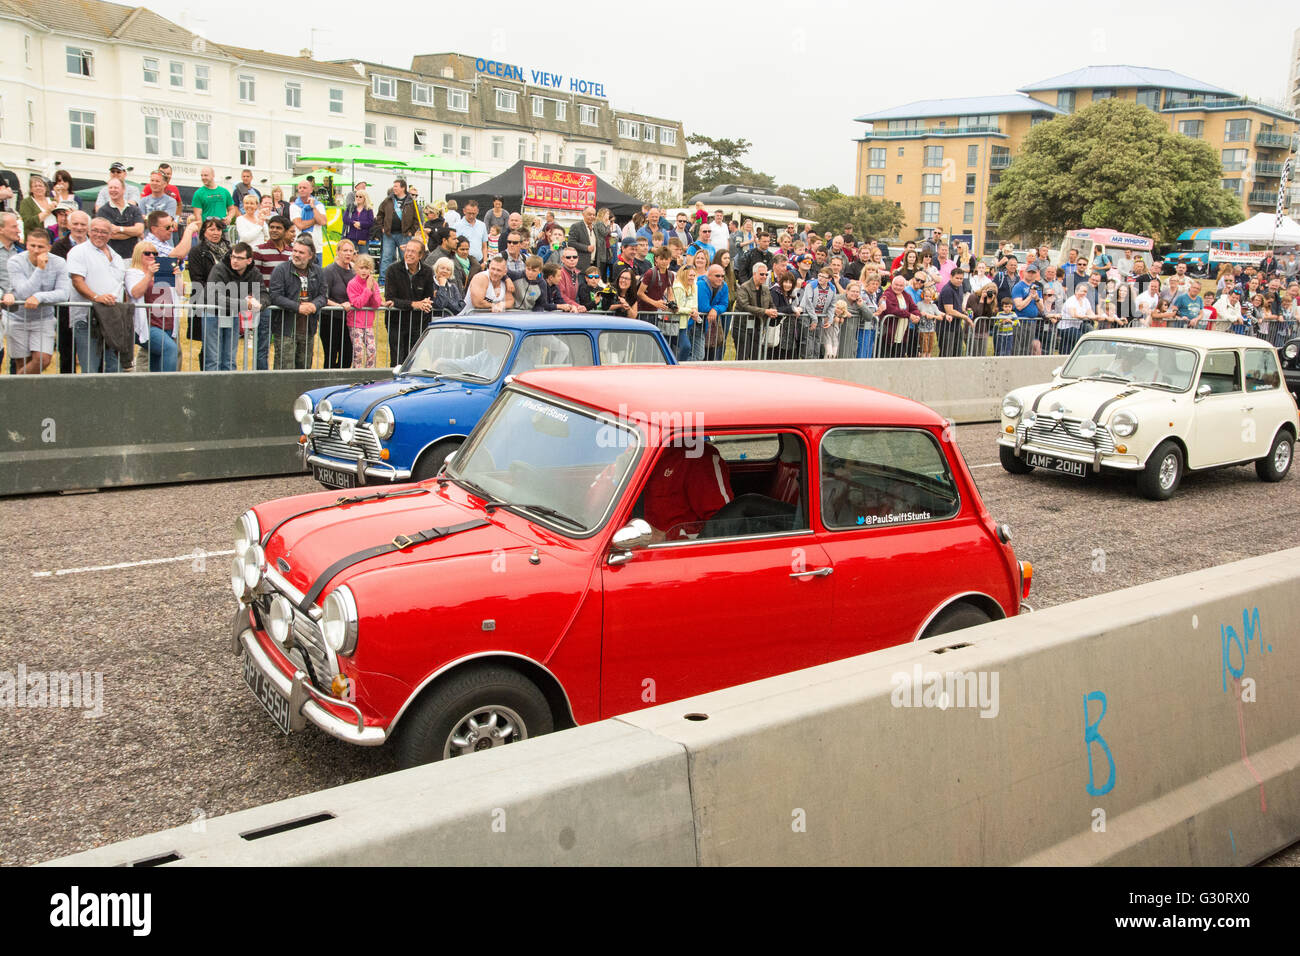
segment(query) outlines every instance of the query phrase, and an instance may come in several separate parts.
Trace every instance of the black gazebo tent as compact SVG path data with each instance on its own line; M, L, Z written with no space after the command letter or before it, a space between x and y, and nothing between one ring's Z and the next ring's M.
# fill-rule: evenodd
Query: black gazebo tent
M583 167L574 167L525 161L521 160L499 175L482 183L464 190L447 194L447 199L454 200L461 206L470 199L476 200L481 210L491 208L493 196L501 196L505 209L517 211L522 208L524 188L524 167L589 174L591 169ZM640 210L642 201L619 190L598 176L595 207L608 207L615 218L624 221ZM566 215L576 218L576 212L571 210L556 210L557 215Z

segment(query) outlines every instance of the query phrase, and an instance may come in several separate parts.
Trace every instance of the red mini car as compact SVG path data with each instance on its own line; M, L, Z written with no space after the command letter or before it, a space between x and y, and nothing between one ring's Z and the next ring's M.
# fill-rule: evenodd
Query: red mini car
M239 517L232 586L241 604L233 620L233 650L244 655L243 677L284 733L311 723L348 742L374 746L395 737L400 765L411 766L1017 614L1033 573L1015 559L1005 526L993 523L942 417L918 403L861 386L792 374L688 366L545 370L521 375L506 388L437 478L366 493L319 493L264 503Z

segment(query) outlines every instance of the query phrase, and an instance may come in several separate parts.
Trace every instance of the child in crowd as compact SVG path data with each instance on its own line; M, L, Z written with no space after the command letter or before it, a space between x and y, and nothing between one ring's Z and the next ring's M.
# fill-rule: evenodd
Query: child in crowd
M942 314L936 304L936 293L934 284L927 284L924 289L918 307L921 313L921 318L917 328L919 333L921 357L932 357L936 354L937 346L937 322Z
M547 293L547 285L540 276L545 263L537 256L529 256L525 261L525 269L524 276L514 280L515 294L515 308L528 311L548 311L554 308ZM554 274L558 275L558 265Z
M995 355L1004 356L1012 354L1015 331L1019 324L1019 320L1014 311L1014 304L1011 297L1002 297L1000 304L1000 310L994 318L993 323L995 338Z
M837 358L839 343L845 321L850 317L847 301L842 298L835 301L831 318L828 322L823 325L822 334L823 357L829 359Z
M361 254L354 259L356 275L347 285L348 298L354 309L347 314L347 324L352 344L353 368L375 368L377 351L374 325L376 308L391 306L391 302L384 299L383 292L376 280L374 258L367 254Z

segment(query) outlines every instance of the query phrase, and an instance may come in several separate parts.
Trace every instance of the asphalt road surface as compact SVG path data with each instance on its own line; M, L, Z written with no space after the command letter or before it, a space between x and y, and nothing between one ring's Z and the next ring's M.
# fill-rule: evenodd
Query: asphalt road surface
M239 666L228 650L227 627L234 605L228 582L229 555L233 518L261 500L318 490L308 477L230 481L0 500L0 669L83 671L103 673L103 715L91 720L75 709L4 709L0 742L0 864L35 863L104 844L327 788L395 769L388 748L353 748L311 728L288 739L278 733L240 679ZM995 425L960 427L957 437L992 515L1010 524L1018 556L1035 564L1032 604L1040 608L1300 544L1300 475L1273 486L1259 481L1250 467L1188 477L1171 503L1146 502L1122 479L1079 480L1057 475L1008 476L996 463ZM1300 846L1273 859L1275 863L1300 866Z

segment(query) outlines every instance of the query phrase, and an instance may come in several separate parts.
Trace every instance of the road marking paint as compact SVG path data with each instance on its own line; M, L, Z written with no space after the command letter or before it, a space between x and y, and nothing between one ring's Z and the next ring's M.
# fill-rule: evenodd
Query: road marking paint
M995 463L990 463L974 465L967 466L972 469L996 467L1000 465L1000 462L993 462Z
M198 558L216 557L232 555L236 552L232 549L220 551L198 551L188 554L173 557L149 559L108 565L32 572L34 577L49 577L80 573L95 572L185 561L192 561Z

